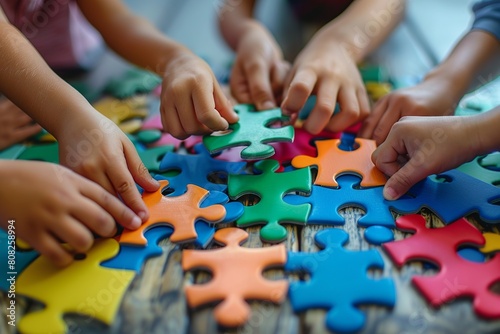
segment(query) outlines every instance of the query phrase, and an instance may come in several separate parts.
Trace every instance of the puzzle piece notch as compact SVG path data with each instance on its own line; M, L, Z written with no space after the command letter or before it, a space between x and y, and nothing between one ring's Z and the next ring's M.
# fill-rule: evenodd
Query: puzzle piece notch
M420 215L407 215L397 219L396 224L399 229L407 231L415 231L415 234L405 239L383 244L383 246L394 262L400 267L405 263L412 260L420 260L429 261L437 265L441 268L438 274L433 276L414 276L411 280L431 305L436 307L460 297L469 297L473 299L473 308L479 316L492 319L500 317L500 296L488 290L492 285L500 280L500 256L495 256L489 261L485 263L477 263L463 259L457 252L460 246L469 245L482 246L485 240L481 232L466 220L462 218L442 228L426 228L426 222L424 217Z
M290 285L289 295L293 308L297 312L305 311L312 308L320 308L327 309L326 326L329 330L336 332L350 332L360 330L365 324L365 315L355 307L361 304L375 304L390 307L394 306L396 297L394 282L390 278L375 279L369 278L367 271L371 268L383 269L384 263L380 253L374 249L366 251L350 251L343 248L348 240L348 234L343 230L331 228L317 233L315 237L316 243L321 250L316 253L299 253L289 252L285 270L292 272L305 272L310 274L310 280L303 282L295 282Z
M164 179L169 180L173 192L168 196L178 196L184 193L188 184L194 184L210 191L224 191L228 188L226 184L221 184L210 182L208 178L212 173L239 174L244 170L246 163L242 162L228 162L219 160L212 158L210 154L202 144L197 144L195 147L196 154L184 154L170 153L166 154L160 164L160 172L166 172L172 170L180 170L179 174L173 177L168 177L158 176L157 179Z
M431 176L424 179L411 188L408 192L409 196L391 202L391 208L403 214L415 213L426 207L433 211L442 221L448 224L474 212L478 212L481 219L488 223L500 223L500 206L495 204L495 201L500 201L500 188L485 183L457 170L451 170L437 175L435 181Z
M120 237L120 243L140 245L146 245L147 241L143 233L152 226L165 225L174 227L174 231L170 238L172 242L176 243L193 241L198 237L195 227L196 221L202 219L211 223L217 223L223 220L226 214L225 206L219 205L214 205L204 208L199 206L209 194L208 191L195 185L189 184L186 193L180 196L172 197L163 196L162 191L170 186L168 180L159 180L160 188L155 192L143 192L143 199L147 206L150 212L150 218L136 230L131 230L125 229Z
M318 153L316 157L306 156L297 156L292 161L292 165L297 168L312 166L316 166L318 171L314 184L323 186L334 187L338 186L336 179L339 175L346 174L354 174L362 176L361 187L372 187L385 185L386 177L381 171L376 168L371 160L371 155L377 146L373 140L356 138L355 142L359 147L353 151L344 151L339 148L340 143L339 139L316 141L316 145Z
M360 182L359 176L346 174L338 177L337 180L340 188L331 188L313 185L310 196L288 195L284 197L284 201L290 204L297 205L307 203L311 204L311 211L306 223L311 224L343 225L346 221L338 212L343 208L349 206L354 206L359 207L366 212L358 221L359 225L367 227L375 225L379 225L391 228L395 227L394 219L390 209L392 203L384 199L382 192L384 187L362 188L357 188Z
M248 238L248 233L238 228L227 228L216 231L215 240L226 247L217 249L200 251L194 250L184 250L182 256L182 266L185 271L197 269L204 269L212 272L212 280L206 284L186 286L185 291L188 305L195 308L209 303L223 301L214 308L214 316L218 324L227 327L235 327L243 325L249 318L251 310L245 300L262 300L280 303L285 299L288 286L288 282L284 280L274 281L267 280L262 276L262 272L269 267L284 265L286 261L286 249L283 244L264 248L247 248L239 246Z
M480 180L486 183L493 185L500 184L500 171L495 171L481 165L481 157L477 157L471 161L464 163L456 169L458 170Z
M62 269L57 267L44 256L37 258L19 277L16 283L17 293L45 303L44 309L29 313L21 318L19 324L19 330L23 333L66 333L67 329L62 316L68 313L75 313L95 318L106 324L111 324L120 304L121 298L128 287L135 274L133 271L111 269L100 266L101 262L115 256L118 252L119 247L117 241L113 239L101 239L95 241L94 245L82 260L77 260L67 267Z
M269 144L273 142L285 141L292 142L294 137L294 127L288 126L277 128L269 127L269 125L276 121L285 121L289 118L282 115L281 109L277 108L263 111L257 111L253 105L241 104L234 107L234 110L238 113L239 119L238 123L230 124L228 132L224 133L216 133L209 135L203 136L203 142L211 154L216 153L226 148L238 146L248 146L240 152L242 159L251 160L264 159L274 155L275 151L273 147Z
M311 189L311 176L309 168L300 169L289 172L278 173L274 172L280 167L276 160L269 159L257 162L254 167L263 173L256 175L229 175L228 184L228 190L229 196L233 199L237 199L242 196L252 194L259 196L260 200L257 204L250 206L246 206L243 215L236 222L238 227L245 227L260 224L266 224L260 231L260 235L263 240L267 242L274 243L280 242L286 239L287 233L286 229L280 223L290 223L305 224L310 211L310 204L292 205L283 201L283 197L288 193L294 191L309 193Z

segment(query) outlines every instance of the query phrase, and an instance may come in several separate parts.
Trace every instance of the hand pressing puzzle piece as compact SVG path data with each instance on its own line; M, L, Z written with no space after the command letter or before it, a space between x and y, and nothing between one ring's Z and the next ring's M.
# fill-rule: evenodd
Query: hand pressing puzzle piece
M326 326L329 330L336 332L350 332L359 330L364 326L365 316L357 307L363 304L373 304L391 307L395 305L396 295L394 283L390 278L373 279L368 276L368 269L373 268L383 269L384 265L383 259L378 251L373 249L368 251L353 251L345 250L342 246L348 242L348 234L343 230L331 228L317 233L315 237L316 243L322 250L316 253L300 253L288 252L288 260L284 270L291 271L304 272L310 275L309 281L291 283L289 293L293 309L297 312L315 308L327 309Z
M195 145L196 154L184 154L170 153L165 155L160 165L160 171L165 172L172 170L181 170L178 175L170 177L157 177L169 180L170 188L174 190L169 196L178 196L186 191L187 184L194 184L210 191L214 190L219 191L224 191L228 188L226 184L217 184L209 181L210 175L215 173L232 174L239 174L245 167L247 163L241 162L226 162L212 158L209 153L202 144Z
M432 177L428 177L415 185L406 193L410 195L391 202L392 207L397 211L401 213L415 213L424 207L431 209L441 220L447 224L474 212L478 212L481 218L488 223L500 223L500 206L493 203L500 201L500 188L488 184L474 178L457 170L452 170L436 176L444 182L435 181Z
M269 127L274 121L283 121L288 120L288 117L283 116L279 108L263 111L256 111L253 105L240 104L233 108L238 113L239 119L237 123L229 125L229 133L224 134L220 133L215 133L210 135L204 136L203 142L211 153L216 153L226 148L238 146L249 146L241 152L241 157L246 160L264 159L272 156L275 152L274 148L268 144L272 142L285 141L292 142L294 137L294 130L292 126L287 126L279 128Z
M291 205L283 201L284 195L290 192L299 191L309 193L311 189L311 176L309 168L300 169L289 172L274 173L279 167L279 163L274 160L271 159L257 162L255 166L263 174L253 175L229 175L228 186L229 195L233 200L247 194L253 194L260 197L260 202L251 206L246 206L243 215L237 221L237 226L244 227L259 224L265 224L260 233L261 237L264 241L274 243L283 241L287 235L286 229L279 223L294 223L305 224L310 210L310 204Z
M362 208L366 213L358 220L358 224L366 227L376 225L380 225L388 227L395 227L394 219L390 209L391 202L384 199L382 193L384 187L364 188L356 188L360 181L359 177L355 175L341 175L337 179L340 188L331 188L313 185L310 196L288 195L284 197L284 201L290 204L297 205L307 203L311 203L311 211L307 221L309 223L335 225L344 225L345 219L339 214L339 210L348 206L354 206Z
M35 299L44 303L44 309L29 313L20 319L19 330L23 333L67 333L67 328L63 319L64 314L75 313L95 318L107 324L111 324L120 304L123 295L135 275L133 271L110 269L99 266L101 262L114 256L118 253L119 246L117 241L113 239L96 240L91 250L81 259L77 258L74 263L65 268L58 268L45 257L40 255L19 277L16 283L17 293Z
M466 220L462 218L442 228L426 228L424 216L419 215L407 215L397 219L396 224L399 229L407 231L415 231L414 235L402 240L386 243L383 246L395 263L400 267L406 262L413 260L430 261L441 269L436 276L416 276L411 280L431 305L436 307L460 297L468 297L473 299L473 308L478 315L487 318L500 318L500 296L489 290L495 282L500 281L500 256L496 255L490 261L483 263L469 261L461 257L457 252L460 246L473 245L483 245L485 241L480 231Z
M251 312L246 300L261 300L279 303L285 299L288 286L288 282L284 280L276 281L266 280L262 275L263 271L272 266L283 266L286 261L286 250L284 245L280 245L263 248L246 248L239 246L249 237L245 231L237 228L227 228L216 231L215 240L226 247L217 249L200 251L194 250L184 250L182 256L182 266L185 271L197 269L204 269L210 271L212 275L212 280L206 284L185 286L185 291L188 305L193 308L216 302L221 302L214 308L214 316L218 324L227 327L234 327L242 325L248 320Z
M194 241L198 236L195 227L196 221L202 219L211 223L216 223L222 221L226 214L225 208L221 205L214 205L204 208L200 207L201 203L210 194L207 190L191 184L187 186L187 192L181 196L171 197L163 196L162 191L170 185L167 180L160 180L160 188L155 192L143 192L143 199L147 206L150 212L150 218L136 230L131 230L125 229L120 237L120 243L140 245L146 245L147 241L143 233L152 226L165 225L174 227L174 231L170 238L171 242L185 242Z
M354 174L359 175L362 179L360 185L363 187L380 186L386 184L386 176L376 168L371 160L371 155L377 146L373 140L359 139L354 140L360 146L353 151L346 151L342 150L338 147L341 142L339 139L317 141L316 144L318 152L317 157L305 156L297 156L292 161L292 165L297 168L309 166L317 166L318 172L314 184L324 186L337 187L336 177L342 174Z

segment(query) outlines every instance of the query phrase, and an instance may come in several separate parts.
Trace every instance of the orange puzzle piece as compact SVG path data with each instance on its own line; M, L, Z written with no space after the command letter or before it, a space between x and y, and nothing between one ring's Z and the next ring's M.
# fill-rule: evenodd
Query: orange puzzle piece
M143 193L143 199L150 211L150 218L136 230L131 230L125 229L120 237L120 243L143 245L147 245L147 240L144 236L144 232L152 226L163 225L173 226L174 231L170 238L171 242L185 242L194 240L198 237L195 228L195 223L198 219L202 219L210 223L216 223L221 221L225 218L226 212L224 206L218 204L209 206L201 209L200 205L209 194L207 190L192 184L187 184L187 192L181 196L169 197L162 195L162 190L169 186L168 180L159 180L160 186L158 191L150 193L146 192Z
M377 169L371 160L371 154L376 148L375 140L363 139L358 138L354 140L359 146L356 150L350 151L344 151L339 148L340 139L315 141L318 153L317 157L313 157L302 155L295 157L292 161L292 165L297 168L301 168L309 166L317 166L318 172L314 184L323 186L338 187L336 179L339 175L353 173L359 175L362 179L360 186L367 187L381 186L385 184L387 179L383 173Z
M206 269L211 272L213 277L211 281L202 285L191 285L185 287L186 298L190 307L196 307L214 302L223 301L214 308L214 317L219 324L226 327L234 327L243 325L250 316L250 308L245 300L264 300L279 303L285 299L288 288L287 280L273 281L265 279L261 273L270 266L283 266L286 262L286 247L282 244L264 248L245 248L240 246L248 237L248 233L241 229L235 228L219 229L215 234L215 241L227 246L217 249L200 251L196 250L184 250L182 256L182 266L185 271L196 269Z

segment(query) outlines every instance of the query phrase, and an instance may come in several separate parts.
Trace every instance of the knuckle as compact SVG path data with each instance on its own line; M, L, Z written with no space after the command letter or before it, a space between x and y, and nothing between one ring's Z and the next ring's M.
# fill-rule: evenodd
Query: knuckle
M114 226L115 224L113 219L107 212L101 211L96 217L96 230L95 232L104 237L112 236L112 232L114 231ZM90 240L90 245L92 244L92 240Z
M316 106L317 112L318 114L326 116L330 116L332 113L333 115L334 107L333 103L332 103L328 101L320 101L322 102L318 102Z
M131 182L127 181L121 181L116 188L117 192L120 194L128 193L132 188L132 186Z
M296 94L304 94L304 95L309 93L309 87L306 82L302 80L298 80L298 81L293 82L290 87L290 91L291 91Z

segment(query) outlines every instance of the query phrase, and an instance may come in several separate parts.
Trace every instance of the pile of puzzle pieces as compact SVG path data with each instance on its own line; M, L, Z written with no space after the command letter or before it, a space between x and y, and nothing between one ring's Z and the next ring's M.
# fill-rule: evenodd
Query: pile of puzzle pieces
M117 94L121 100L101 99L96 104L120 111L114 120L118 123L140 118L140 126L127 124L132 140L149 171L162 184L158 192L142 194L151 216L138 230L123 230L115 238L99 239L88 253L75 255L75 263L61 270L32 250L16 250L17 294L45 304L43 308L26 314L18 320L20 333L64 333L69 329L62 316L70 312L94 318L106 324L112 324L124 294L136 275L140 274L146 260L164 253L158 243L165 239L182 246L182 267L186 273L201 269L210 272L212 277L209 283L185 285L185 295L188 306L194 309L215 304L213 316L222 328L242 327L252 315L248 300L281 303L289 298L294 311L300 313L312 309L325 309L325 327L332 332L346 333L361 330L365 324L365 314L358 306L378 305L391 309L396 305L398 292L393 279L388 276L374 278L368 274L369 269L385 267L382 251L400 268L413 259L440 265L436 276L415 276L411 279L415 287L432 307L438 307L459 297L471 297L474 313L486 319L500 319L500 296L491 291L491 286L500 280L500 235L493 233L483 233L464 218L475 213L487 227L500 223L500 187L500 160L497 153L476 159L458 169L427 178L415 186L402 199L386 202L381 193L387 178L371 163L371 154L376 147L373 141L355 137L355 132L310 134L301 129L283 125L287 120L278 109L257 112L252 105L236 105L235 110L241 118L227 133L178 140L163 132L159 115L146 118L144 101L134 95L145 91L136 91L131 84ZM314 235L319 252L287 252L284 242L289 236L285 227L289 224L304 226L320 224L329 227ZM346 222L339 210L349 206L361 208L365 213L357 222L364 232L364 238L374 247L360 251L346 250L350 235L340 227ZM44 143L27 147L15 146L1 153L3 158L58 162L57 143ZM270 246L262 248L245 248L248 226L260 226L260 238ZM417 213L427 208L447 225L442 228L427 228L425 219ZM264 279L263 271L270 268L279 268L286 274L282 280ZM395 230L414 233L403 240L394 240ZM458 290L445 289L447 282L456 280L460 286ZM298 281L292 277L306 273L310 280ZM7 244L7 234L1 234L0 245ZM7 291L6 280L2 276L0 289ZM116 90L115 84L110 84L109 92ZM222 247L213 248L215 242Z

